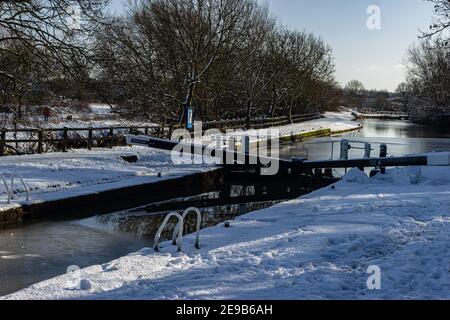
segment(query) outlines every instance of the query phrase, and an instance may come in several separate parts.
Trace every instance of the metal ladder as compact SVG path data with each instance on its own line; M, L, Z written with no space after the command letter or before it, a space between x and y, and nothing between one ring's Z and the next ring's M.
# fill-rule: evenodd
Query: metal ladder
M187 216L190 212L193 212L197 214L196 229L195 249L200 249L199 242L200 232L202 220L202 216L200 210L194 207L189 207L191 208L186 209L183 214L182 217L182 225L178 224L175 228L173 233L172 242L175 246L176 242L176 238L179 231L179 228L183 229L184 225L184 222Z
M171 217L177 217L179 222L178 221L177 227L181 222L181 228L179 228L178 233L177 241L176 243L178 247L178 252L180 252L182 248L183 224L184 225L182 216L179 214L175 212L171 213L169 213L165 218L163 222L157 232L154 239L154 247L153 247L156 252L160 251L159 247L159 243L161 234Z
M10 186L8 186L8 184L4 175L1 176L7 193L8 194L8 198L7 202L9 205L14 198L14 185L15 177L17 176L20 180L26 192L26 201L29 201L30 199L29 189L22 176L21 173L16 171L11 173L11 177Z
M160 239L162 232L166 226L171 217L175 217L179 220L173 232L172 239L172 244L178 246L178 252L182 252L182 240L184 227L184 223L185 219L190 212L193 212L197 214L196 232L195 247L196 249L200 249L199 242L201 225L202 221L202 215L198 208L190 207L184 211L183 216L175 212L169 213L165 218L158 230L155 236L154 241L154 247L153 247L156 252L159 252L159 247Z

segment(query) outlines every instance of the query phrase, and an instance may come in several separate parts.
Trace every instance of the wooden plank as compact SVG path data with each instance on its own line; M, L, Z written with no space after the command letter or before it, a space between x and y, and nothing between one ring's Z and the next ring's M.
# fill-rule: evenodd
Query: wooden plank
M0 140L1 138L0 145L0 156L3 156L4 155L4 151L6 140L5 142L6 134L6 130L4 129L1 130L1 135Z

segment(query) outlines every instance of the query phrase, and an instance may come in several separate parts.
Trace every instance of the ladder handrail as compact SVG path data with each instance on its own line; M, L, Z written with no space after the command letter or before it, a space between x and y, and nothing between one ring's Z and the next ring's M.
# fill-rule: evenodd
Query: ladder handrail
M183 224L183 219L181 215L175 212L172 212L167 215L164 220L157 232L154 239L154 247L153 247L156 252L159 252L159 243L162 231L163 231L170 218L174 216L178 218L179 223L178 221L177 227L181 222L181 226L178 230L178 234L177 241L176 243L178 247L178 251L181 252L182 250L182 244L183 228L184 222Z
M25 190L26 194L26 201L30 201L30 190L27 185L21 173L17 171L11 171L11 175L10 184L9 186L4 175L2 175L2 179L7 193L8 195L8 204L15 198L14 193L14 185L15 177L19 178Z
M14 188L14 183L15 175L18 176L26 192L26 201L29 201L30 199L29 193L29 189L23 178L23 177L20 172L16 171L13 171L11 174L11 196L10 194L11 199L14 199L14 194L13 196Z
M8 198L7 203L10 204L11 202L11 193L7 182L4 176L5 175L2 175L2 179L5 186L5 188L7 192Z
M181 224L182 222L183 224L183 225L181 225L182 230L183 228L185 220L187 216L190 212L193 212L197 214L196 231L195 249L200 249L199 242L200 232L202 220L202 216L200 211L199 209L194 207L190 207L185 210L182 216ZM176 244L176 238L178 231L179 233L180 224L178 224L175 228L173 233L172 240L173 244Z
M25 182L23 177L21 173L19 172L16 173L18 174L21 181L26 191L27 196L26 201L29 201L30 200L29 193L29 189L26 183Z

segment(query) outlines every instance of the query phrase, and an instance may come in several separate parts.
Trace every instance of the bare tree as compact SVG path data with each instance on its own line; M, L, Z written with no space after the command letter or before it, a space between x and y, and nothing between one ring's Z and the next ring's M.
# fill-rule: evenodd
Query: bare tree
M440 45L446 47L450 47L450 1L446 0L426 0L434 4L434 16L432 22L428 31L422 33L421 38L429 40L434 40Z
M334 66L331 49L319 38L305 32L290 31L279 26L266 7L253 0L146 0L131 6L128 15L112 20L97 37L96 54L98 64L97 83L104 87L103 94L125 106L125 112L132 114L138 110L156 121L182 121L186 106L195 106L201 119L222 119L232 117L246 117L248 126L253 115L274 116L278 110L285 114L288 99L292 109L303 110L313 101L318 104L318 98L333 81Z
M425 96L431 98L435 103L444 104L448 101L450 95L449 91L450 85L450 51L447 49L427 41L412 47L409 51L408 84L416 95Z
M319 107L319 98L324 92L326 87L334 83L334 73L335 69L331 49L319 38L311 34L303 32L291 32L290 35L288 60L290 67L288 71L291 85L287 90L289 94L288 109L288 114L291 118L294 106L300 107L302 112L309 112L312 106Z
M46 69L54 71L58 69L68 72L73 67L79 67L80 63L87 54L89 36L95 31L94 26L103 15L105 6L109 0L30 0L26 1L0 1L0 52L3 57L8 56L8 59L15 59L23 62L23 52L26 51L29 58L34 64ZM17 75L0 68L0 76L12 82L17 82Z
M275 48L273 41L276 41L274 35L275 22L270 16L266 7L259 7L248 19L251 23L246 30L247 40L240 45L238 53L238 58L234 66L235 72L233 92L240 98L238 103L244 108L247 127L250 127L250 122L255 102L260 101L263 94L265 94L277 74L281 69L279 65L275 63L273 55Z
M170 89L162 88L162 93L180 105L180 122L183 118L185 107L192 106L196 88L220 55L226 54L236 46L241 40L247 24L246 18L255 6L255 1L249 0L146 0L139 11L135 11L135 19L143 28L146 34L151 34L154 40L158 63L167 70L167 80L170 87L170 82L177 81L182 92L174 92Z
M362 93L365 89L364 85L358 80L350 80L345 86L345 90L350 94L354 96L356 96Z

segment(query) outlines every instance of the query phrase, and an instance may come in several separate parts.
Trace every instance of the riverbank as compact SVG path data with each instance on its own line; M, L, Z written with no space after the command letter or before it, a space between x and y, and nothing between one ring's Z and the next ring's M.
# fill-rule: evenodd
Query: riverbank
M57 212L59 207L61 217L76 210L81 217L85 212L91 212L93 208L110 207L110 212L115 210L107 202L108 194L116 190L115 194L110 200L112 204L116 203L120 207L119 202L130 202L131 207L136 199L129 199L133 193L139 194L152 191L151 185L161 183L160 188L169 188L172 179L176 182L180 178L210 171L215 168L207 165L182 165L172 161L170 154L143 147L121 147L111 150L107 149L85 150L73 150L67 153L54 153L42 155L29 155L0 158L0 170L9 184L11 173L20 173L27 185L30 199L26 200L26 190L17 177L13 188L14 198L9 205L7 201L8 193L4 184L0 184L0 226L14 225L21 222L25 218L40 217L48 211L54 214L52 218L60 218ZM122 158L132 157L136 159L135 163L128 162ZM145 198L140 201L145 203ZM149 193L148 198L153 197Z
M272 128L278 130L279 134L278 138L281 141L292 141L309 139L337 135L362 129L362 125L356 121L350 112L326 112L322 118L301 123ZM261 129L259 130L251 130L249 133L251 144L257 144L259 141L259 137L266 136L267 129ZM243 133L237 133L237 135L241 135Z
M92 266L81 271L82 288L74 286L73 275L64 275L35 285L3 298L10 299L267 299L450 299L449 249L450 233L450 167L420 167L388 170L387 174L369 178L361 171L353 169L338 183L292 201L242 216L231 222L231 229L221 225L201 231L200 242L201 250L195 250L192 235L183 240L184 252L179 254L169 242L163 243L160 254L148 248L102 265ZM378 266L381 271L381 290L368 290L368 266Z
M450 123L450 105L438 105L433 101L429 99L423 98L414 97L408 101L408 108L411 116L411 120L415 123L429 126L448 127Z

